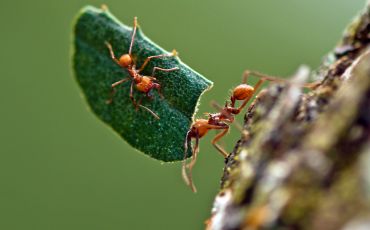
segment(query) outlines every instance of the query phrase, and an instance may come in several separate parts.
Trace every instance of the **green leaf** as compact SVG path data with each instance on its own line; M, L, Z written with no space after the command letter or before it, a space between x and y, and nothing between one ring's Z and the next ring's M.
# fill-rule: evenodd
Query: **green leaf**
M151 75L154 66L165 68L179 67L179 70L168 72L157 71L155 76L160 84L164 99L154 90L154 97L151 101L142 93L135 90L134 95L137 100L143 97L142 104L155 112L161 119L155 119L149 112L141 108L136 110L129 97L130 81L119 86L111 104L105 102L110 98L111 84L129 76L127 71L116 64L110 57L109 52L105 44L106 40L111 44L117 57L128 52L132 29L122 24L109 12L89 6L84 8L78 16L74 30L74 55L73 60L75 76L92 111L131 145L151 157L164 161L175 161L182 160L184 156L184 142L186 134L191 124L201 94L212 87L211 82L184 64L176 57L169 57L151 60L149 64L142 73L147 76ZM141 65L148 56L162 54L167 52L152 42L138 29L132 51L133 56L137 66Z

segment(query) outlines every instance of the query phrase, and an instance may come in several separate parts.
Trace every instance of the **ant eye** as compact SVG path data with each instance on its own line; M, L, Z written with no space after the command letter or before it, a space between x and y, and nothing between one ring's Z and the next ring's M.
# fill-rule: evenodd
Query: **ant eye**
M119 60L120 65L124 66L122 67L127 67L131 65L132 63L132 59L130 55L129 54L125 54L121 56Z

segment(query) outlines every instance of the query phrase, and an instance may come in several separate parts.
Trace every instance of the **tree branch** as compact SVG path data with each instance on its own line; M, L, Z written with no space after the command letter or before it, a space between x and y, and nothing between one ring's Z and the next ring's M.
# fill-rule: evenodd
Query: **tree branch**
M315 72L315 77L322 82L319 86L307 93L302 92L302 87L307 76L302 71L297 73L289 83L273 85L249 108L245 118L244 131L248 133L239 140L233 151L227 159L221 183L221 189L215 199L213 210L206 229L340 229L345 228L352 229L356 226L370 226L370 171L370 105L370 3L365 10L346 30L342 40L332 53L328 55L321 67Z

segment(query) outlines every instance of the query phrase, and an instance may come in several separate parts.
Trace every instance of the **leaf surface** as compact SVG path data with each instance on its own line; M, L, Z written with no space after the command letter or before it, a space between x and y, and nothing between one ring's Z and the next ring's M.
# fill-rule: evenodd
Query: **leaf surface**
M154 67L167 68L179 67L179 70L168 72L157 71L155 75L161 87L161 91L164 96L163 100L155 89L154 91L152 101L140 92L134 89L134 96L136 100L142 99L142 104L158 114L159 120L155 119L151 114L142 108L136 109L129 97L131 80L119 86L111 104L105 102L110 98L111 84L124 78L130 77L127 71L119 66L111 59L108 49L105 44L106 40L111 44L117 58L128 52L131 39L132 28L126 26L121 23L108 11L87 6L78 15L74 30L74 45L73 62L76 79L91 110L103 121L132 146L150 157L166 162L182 160L184 155L184 140L197 107L199 99L203 92L211 88L211 82L184 64L176 57L169 57L158 59L152 59L142 73L143 75L150 76ZM132 52L136 65L140 66L148 56L159 55L167 52L148 39L141 31L139 26L136 34ZM187 156L191 156L190 150Z

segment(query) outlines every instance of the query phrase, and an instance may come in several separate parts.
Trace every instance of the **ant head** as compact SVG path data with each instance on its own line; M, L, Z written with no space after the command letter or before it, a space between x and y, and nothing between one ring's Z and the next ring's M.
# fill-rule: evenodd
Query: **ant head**
M127 67L131 65L132 65L133 61L130 55L129 54L125 54L123 55L119 58L119 62L122 67Z
M244 100L252 96L254 92L254 87L251 86L247 84L241 84L234 88L233 93L233 97L237 100Z

